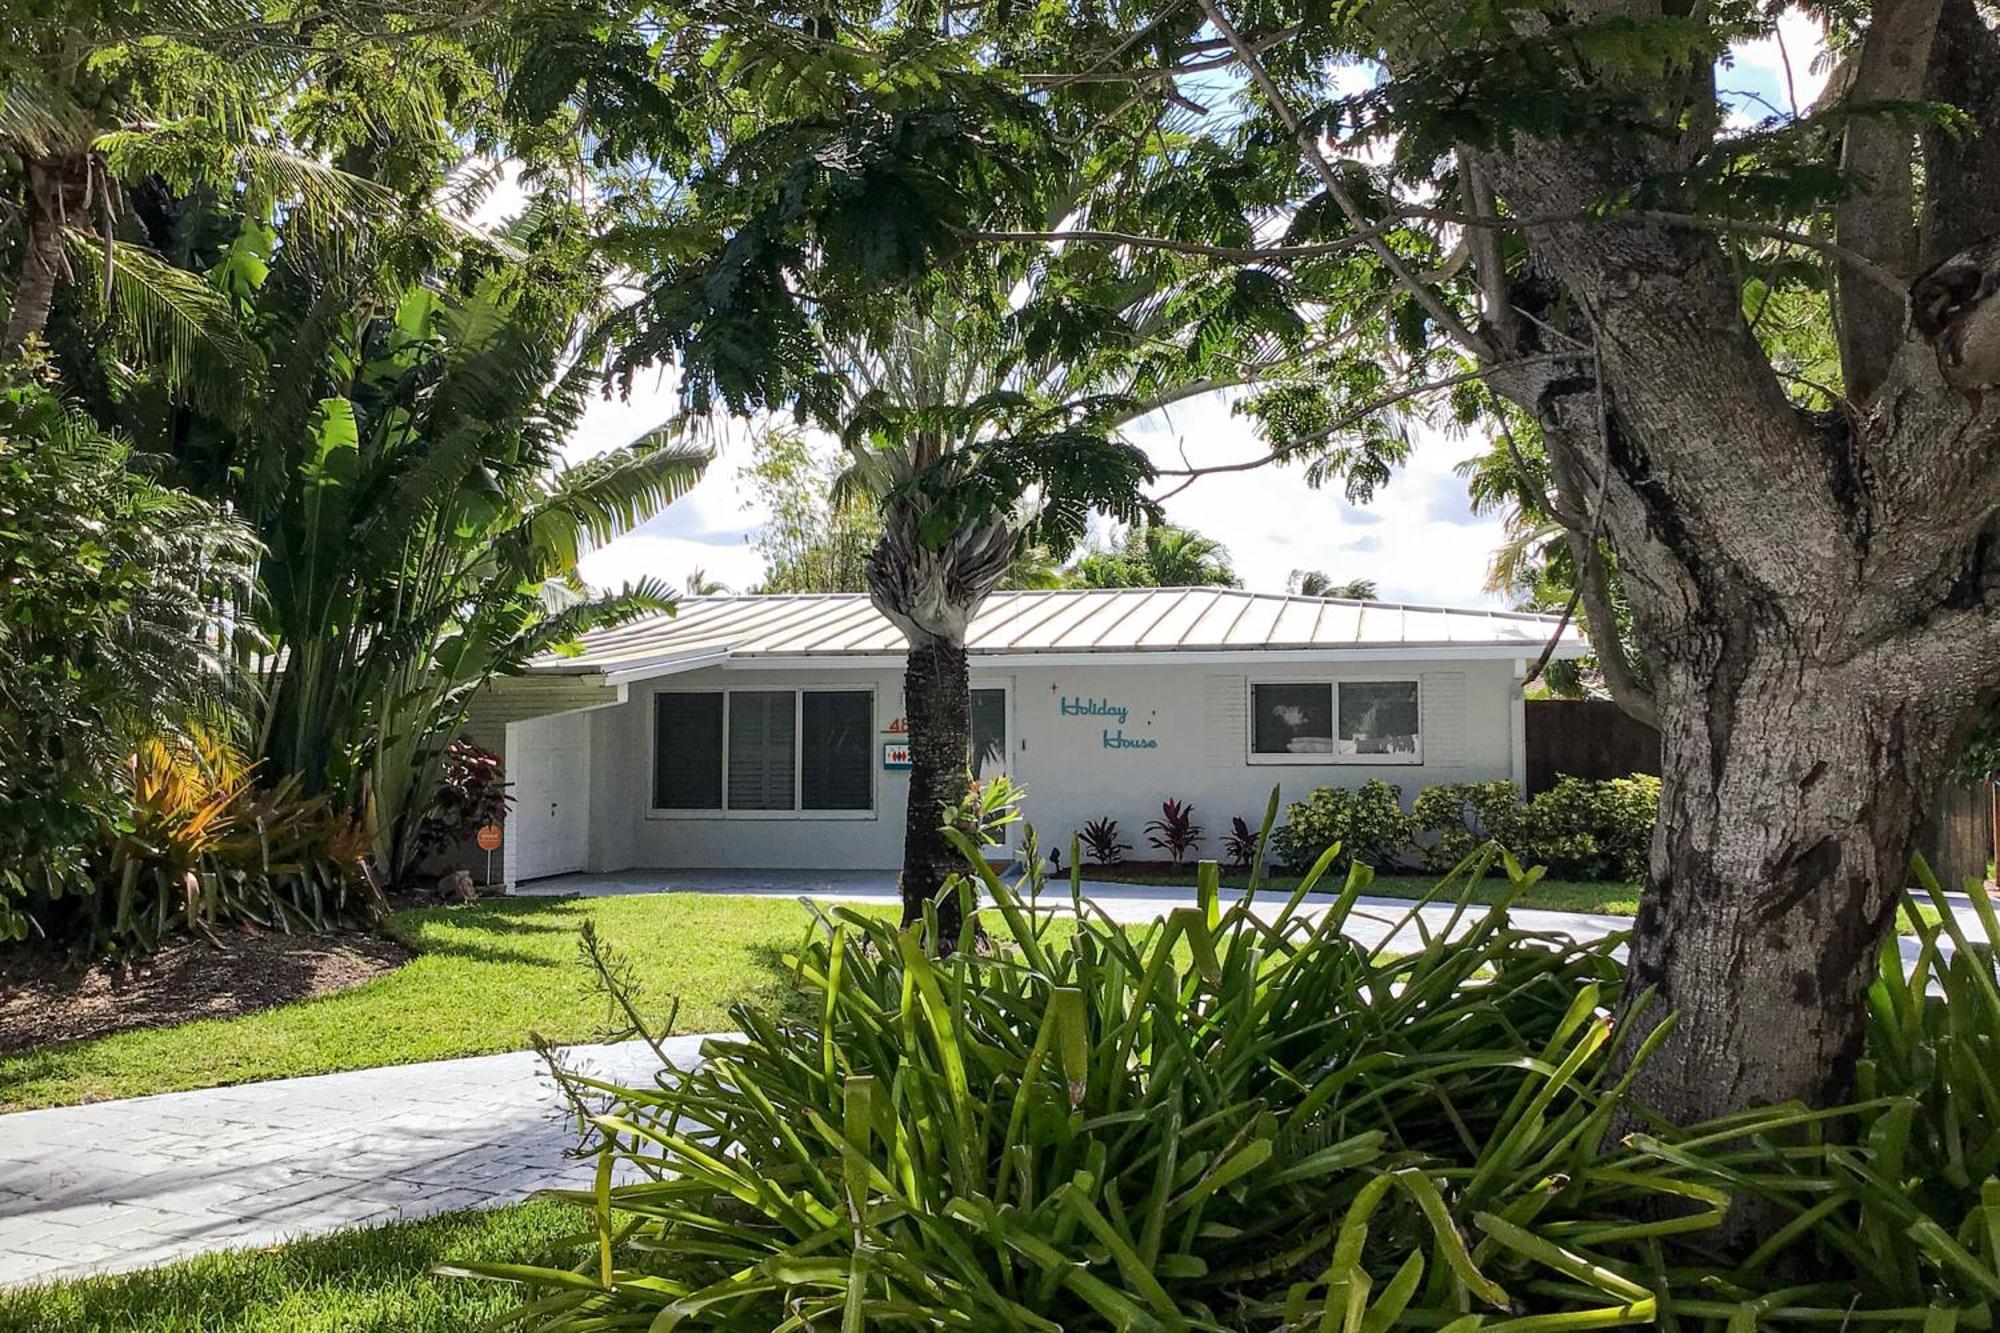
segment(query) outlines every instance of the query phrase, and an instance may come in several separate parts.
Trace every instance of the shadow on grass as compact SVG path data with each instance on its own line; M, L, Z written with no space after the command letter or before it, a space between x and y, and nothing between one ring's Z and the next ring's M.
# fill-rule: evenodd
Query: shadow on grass
M304 1239L273 1251L248 1250L203 1256L152 1271L0 1292L0 1333L123 1333L127 1330L171 1330L175 1333L268 1333L301 1329L347 1333L437 1333L482 1327L517 1301L515 1290L486 1283L433 1276L429 1270L441 1264L487 1260L569 1266L579 1255L577 1240L584 1228L576 1211L546 1202L488 1211L476 1211Z

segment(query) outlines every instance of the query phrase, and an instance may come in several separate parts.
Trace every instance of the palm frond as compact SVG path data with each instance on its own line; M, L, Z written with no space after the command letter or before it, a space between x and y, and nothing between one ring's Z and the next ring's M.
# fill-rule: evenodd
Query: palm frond
M499 545L519 562L519 568L550 573L573 566L587 543L602 544L643 523L690 489L703 475L711 455L668 443L669 436L657 430L634 444L558 472L546 497L527 511L523 519Z
M63 89L47 81L12 78L0 81L0 143L12 144L29 154L44 155L88 141L91 120Z
M662 580L650 576L608 592L593 595L531 624L509 648L522 659L548 651L559 650L589 631L616 627L652 615L674 615L679 595Z
M72 269L79 274L102 274L104 283L84 283L108 329L111 351L136 375L154 375L174 389L200 400L226 403L240 398L244 379L260 369L261 357L239 323L236 312L227 296L199 275L174 267L142 247L70 227L63 238Z

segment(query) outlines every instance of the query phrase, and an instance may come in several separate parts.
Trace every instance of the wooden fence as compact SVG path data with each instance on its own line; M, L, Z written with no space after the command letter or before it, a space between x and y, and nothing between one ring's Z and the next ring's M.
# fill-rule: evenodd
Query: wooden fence
M1599 780L1660 771L1658 732L1630 718L1608 700L1528 700L1525 705L1528 793L1546 791L1561 775ZM2000 844L2000 792L1989 782L1966 788L1949 787L1932 802L1932 814L1918 834L1917 846L1946 887L1960 889L1968 877L1983 880Z
M1528 794L1546 791L1561 775L1597 780L1660 772L1658 732L1634 720L1608 700L1533 699L1525 703L1525 733Z

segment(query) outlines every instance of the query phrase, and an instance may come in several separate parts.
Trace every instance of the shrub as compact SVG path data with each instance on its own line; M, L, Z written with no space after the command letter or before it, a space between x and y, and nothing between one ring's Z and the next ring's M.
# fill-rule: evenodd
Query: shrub
M1455 865L1482 841L1497 840L1523 862L1542 866L1557 878L1641 880L1644 876L1659 799L1659 779L1644 774L1597 782L1566 777L1524 804L1513 782L1439 785L1423 790L1413 802L1409 824L1412 842L1427 868L1438 873Z
M41 383L42 364L31 357L0 369L0 940L71 934L95 894L93 862L100 859L106 830L125 823L131 798L126 764L136 745L157 737L179 739L195 728L232 725L244 683L214 651L214 606L240 595L253 567L257 543L247 529L220 507L160 484L126 442L105 434Z
M1080 831L1080 840L1092 863L1102 867L1117 864L1131 847L1120 840L1118 822L1114 819L1105 817L1086 822Z
M1161 819L1149 822L1146 826L1151 846L1168 852L1173 864L1177 866L1204 840L1204 830L1192 821L1192 805L1169 799L1163 802Z
M700 1066L631 1088L558 1072L582 1110L599 1165L594 1188L570 1192L598 1241L594 1261L574 1269L471 1263L457 1270L523 1285L511 1326L551 1333L599 1328L1221 1330L1669 1326L1691 1333L1746 1329L1988 1327L2000 1281L2000 1112L1988 1073L2000 1050L2000 974L1951 917L1921 928L1917 973L1906 979L1893 949L1872 997L1862 1104L1820 1113L1779 1106L1684 1131L1654 1125L1621 1141L1608 1131L1628 1108L1608 1014L1622 1002L1617 939L1580 945L1510 930L1505 907L1459 903L1467 929L1451 938L1412 933L1366 948L1342 932L1370 875L1358 867L1323 918L1296 915L1315 873L1282 905L1220 909L1206 866L1199 904L1129 932L1083 906L1073 935L1023 907L1042 887L1032 871L1011 888L976 866L1005 927L996 953L936 959L881 918L843 907L824 913L795 963L811 1001L779 1015L739 1007L740 1038L710 1040ZM1730 1211L1749 1202L1779 1224L1769 1242L1737 1262L1708 1240ZM1439 887L1444 897L1488 868L1476 859Z
M1272 838L1282 864L1291 873L1301 873L1331 847L1340 847L1340 868L1357 863L1374 867L1395 861L1409 840L1408 821L1401 806L1401 788L1372 778L1357 790L1329 787L1316 788L1305 802L1293 802L1286 810L1284 824Z
M1259 848L1259 836L1240 815L1231 818L1229 830L1225 836L1224 846L1229 866L1240 869L1248 868L1257 855Z
M1521 828L1521 791L1511 780L1481 783L1441 784L1423 789L1412 802L1409 821L1412 843L1427 869L1441 874L1458 864L1483 842L1493 839L1511 847Z
M460 736L447 746L437 790L419 825L417 851L419 857L460 846L475 837L480 828L503 823L512 801L500 756L480 746L468 738Z

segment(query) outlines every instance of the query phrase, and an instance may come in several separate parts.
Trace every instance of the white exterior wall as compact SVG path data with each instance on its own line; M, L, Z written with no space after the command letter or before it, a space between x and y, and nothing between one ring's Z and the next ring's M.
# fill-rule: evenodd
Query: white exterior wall
M1274 785L1286 804L1321 786L1356 787L1373 777L1401 786L1405 805L1426 785L1512 778L1512 700L1519 692L1506 659L1337 666L1282 664L1225 668L1176 664L1015 670L1018 729L1016 776L1027 789L1025 813L1046 848L1067 851L1070 835L1089 819L1115 817L1131 860L1165 859L1165 853L1149 846L1144 829L1168 798L1193 804L1194 819L1206 832L1198 855L1217 859L1232 815L1257 828ZM1247 689L1252 681L1418 679L1422 763L1409 764L1250 762ZM1127 721L1061 713L1062 699L1102 700L1127 709ZM1157 748L1106 748L1106 733L1156 741Z
M901 713L901 663L873 659L860 667L787 669L738 666L708 668L630 684L628 702L595 717L592 870L606 871L636 867L685 867L871 869L893 867L899 862L907 798L907 773L880 768L880 744L897 738L886 729ZM875 809L871 812L740 812L659 814L651 811L652 741L652 696L659 691L726 689L872 688L875 693Z
M1046 847L1066 849L1072 832L1089 818L1115 817L1134 859L1158 859L1143 831L1167 797L1190 802L1207 836L1200 853L1217 857L1231 815L1256 825L1274 784L1288 803L1323 785L1355 786L1372 777L1401 786L1406 803L1428 784L1522 778L1518 665L1509 658L1258 665L1254 653L1242 665L1176 661L983 669L974 658L973 684L1011 687L1011 770L1027 790L1026 815ZM602 872L642 867L889 869L898 865L906 809L907 773L880 767L881 745L897 739L889 725L902 716L900 660L870 659L850 666L767 666L744 661L628 684L625 702L594 709L589 718L591 757L589 870ZM875 691L875 808L870 814L663 814L650 810L653 693L662 691L723 688L871 688ZM1340 763L1251 763L1248 751L1248 686L1253 680L1419 680L1423 762L1416 764ZM1062 699L1099 701L1126 710L1126 720L1061 712ZM509 752L515 782L534 755ZM1106 746L1107 731L1151 746Z

